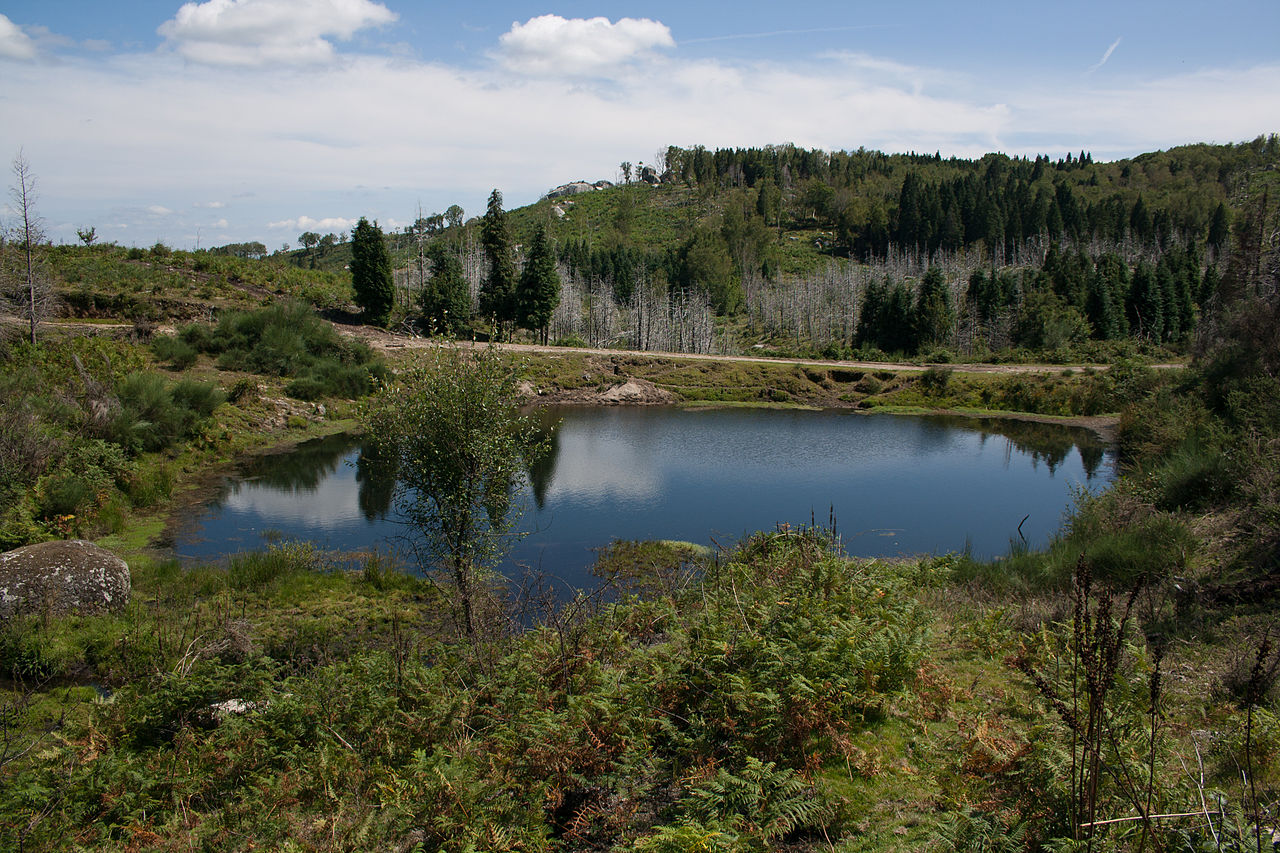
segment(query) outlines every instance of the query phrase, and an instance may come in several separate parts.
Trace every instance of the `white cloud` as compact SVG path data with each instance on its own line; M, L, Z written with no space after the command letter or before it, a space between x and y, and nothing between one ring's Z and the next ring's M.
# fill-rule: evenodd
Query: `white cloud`
M523 24L513 23L511 30L501 36L498 56L507 67L524 73L558 75L588 75L608 71L633 60L650 54L653 49L674 47L675 43L667 26L655 20L624 18L614 23L603 17L584 19L568 19L552 14L532 18Z
M212 223L212 227L222 229L228 228L229 224L227 219L222 218Z
M191 61L211 65L252 67L275 64L292 65L320 64L331 60L335 53L330 37L347 40L360 30L393 22L399 17L381 4L367 0L208 0L202 3L189 2L182 6L175 17L161 25L157 30L181 56Z
M1070 89L1030 75L991 83L941 68L919 68L864 54L827 55L789 63L690 61L678 56L621 66L605 87L583 86L581 78L520 74L500 62L475 70L382 56L354 55L342 64L299 73L283 68L221 68L185 63L172 52L104 57L79 56L45 66L28 63L7 65L0 151L26 150L40 165L42 211L51 221L87 224L116 221L149 240L160 221L174 235L207 225L203 211L234 207L237 214L226 241L295 239L301 231L346 232L362 214L389 226L457 202L475 216L493 187L502 190L509 208L529 203L567 179L613 177L620 160L647 161L669 144L714 148L792 142L804 148L911 150L975 157L992 150L1026 154L1089 150L1099 160L1195 141L1238 142L1280 125L1280 64L1203 72L1127 83L1100 74ZM171 219L155 220L146 208L161 199L184 201ZM566 133L566 116L583 118ZM301 209L325 216L298 216Z
M159 205L151 205L146 208L148 213L157 216L163 216L172 215L174 211L166 207Z
M281 229L304 231L312 230L327 232L343 232L354 228L357 220L339 217L329 217L317 219L304 215L296 218L277 221L268 223L266 227L273 230L283 230Z
M1095 72L1103 66L1110 58L1121 42L1122 38L1117 38L1108 48L1100 60L1088 69L1086 73L1091 74Z
M27 60L35 58L37 52L34 41L6 16L0 13L0 59L8 59Z

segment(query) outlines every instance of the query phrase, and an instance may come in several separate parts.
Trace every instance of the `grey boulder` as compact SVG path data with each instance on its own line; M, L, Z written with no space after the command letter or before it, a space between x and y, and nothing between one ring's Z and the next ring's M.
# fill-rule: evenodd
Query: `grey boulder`
M93 543L81 539L47 542L26 546L0 554L0 619L9 619L21 614L32 613L56 616L120 611L127 605L131 591L131 576L127 563L113 553Z

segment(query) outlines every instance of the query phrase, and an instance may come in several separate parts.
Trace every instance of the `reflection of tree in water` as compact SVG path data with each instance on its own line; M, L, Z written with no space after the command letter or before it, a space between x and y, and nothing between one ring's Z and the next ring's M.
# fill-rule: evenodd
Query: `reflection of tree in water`
M281 491L298 492L315 491L324 480L336 471L345 455L358 444L349 434L340 434L304 442L287 452L252 458L241 466L241 480L252 481Z
M536 439L544 444L546 448L544 453L529 461L528 473L536 507L540 510L544 508L548 489L553 480L559 452L559 427L562 420L559 416L544 409L540 409L528 414L536 426Z
M210 502L213 507L221 507L232 493L238 491L242 483L253 483L283 492L295 494L315 492L323 481L335 472L345 456L358 443L349 434L337 434L303 442L285 451L252 457L238 463L236 476L223 479L216 499Z
M386 517L391 507L395 495L397 474L396 459L378 453L372 445L363 445L356 461L356 478L358 485L358 505L367 521L375 521Z
M241 463L237 477L224 482L216 505L221 505L238 483L250 482L282 492L301 494L316 491L325 480L334 474L353 449L360 448L355 461L358 505L366 520L373 521L386 517L393 502L396 484L396 470L388 461L376 457L372 448L363 446L352 434L338 434L304 442L285 452L256 457Z
M1057 424L998 418L970 418L959 416L938 416L939 420L949 426L981 432L984 438L995 435L1005 438L1012 449L1029 456L1035 464L1044 463L1052 475L1061 466L1073 449L1078 450L1087 479L1094 479L1106 458L1107 446L1093 431L1079 427L1070 427Z

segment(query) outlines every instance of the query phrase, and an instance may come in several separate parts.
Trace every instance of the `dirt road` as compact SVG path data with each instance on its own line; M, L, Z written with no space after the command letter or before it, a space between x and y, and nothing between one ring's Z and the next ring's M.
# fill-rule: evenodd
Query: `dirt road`
M551 346L505 343L494 345L503 350L515 352L557 354L581 354L609 357L628 357L679 360L757 363L791 365L809 365L867 371L922 372L935 365L908 363L786 358L770 356L703 354ZM439 346L439 340L405 335L365 326L339 326L334 327L342 334L361 339L377 350L388 353ZM1107 370L1109 366L1103 364L1085 365L960 363L940 365L961 373L1012 375L1021 374L1053 374L1068 370ZM1179 368L1179 364L1160 364L1156 368ZM471 342L468 346L488 346Z

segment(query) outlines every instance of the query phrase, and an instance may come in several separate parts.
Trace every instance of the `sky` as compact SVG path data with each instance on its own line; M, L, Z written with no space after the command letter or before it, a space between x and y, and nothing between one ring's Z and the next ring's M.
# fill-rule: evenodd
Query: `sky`
M54 242L75 242L77 229L93 227L99 239L126 245L199 248L258 239L272 249L296 243L301 232L348 232L362 215L391 230L458 203L469 217L482 213L491 189L501 190L507 209L529 204L562 182L620 178L620 162L655 163L666 146L749 147L789 143L805 148L940 152L945 156L1090 154L1104 161L1195 142L1238 143L1280 128L1280 2L1265 0L1126 2L873 2L826 0L780 2L411 2L407 0L133 0L0 0L0 157L23 157L37 179L36 208Z

